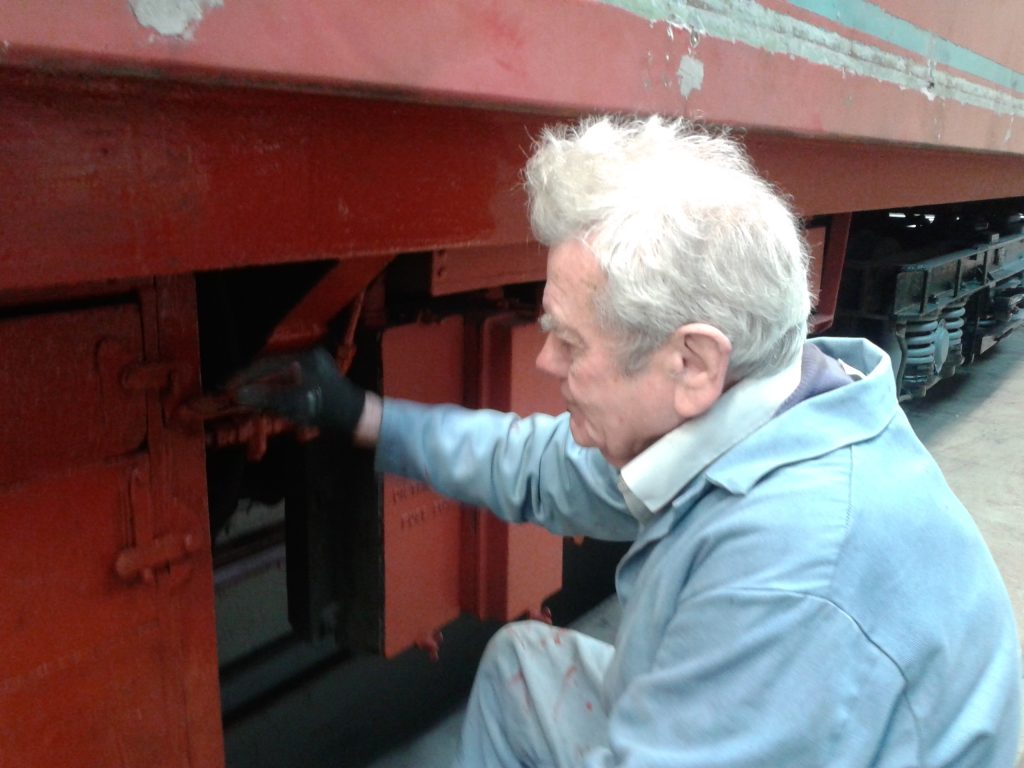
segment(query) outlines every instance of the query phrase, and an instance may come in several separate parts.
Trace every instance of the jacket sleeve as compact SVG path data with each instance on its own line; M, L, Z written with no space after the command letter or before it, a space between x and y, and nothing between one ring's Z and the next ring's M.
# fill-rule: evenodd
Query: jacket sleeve
M618 486L616 472L595 450L580 448L570 436L567 415L556 417L540 414L525 418L489 410L472 410L450 405L427 405L385 398L380 436L375 458L377 470L425 482L441 494L469 504L487 507L500 518L513 523L533 522L558 535L582 535L605 540L633 540L638 525L628 511Z
M897 666L865 637L855 622L834 604L817 596L780 590L732 588L682 600L662 636L652 669L633 678L610 713L609 747L588 754L585 768L633 768L667 764L679 768L727 768L869 766L888 737L910 750L892 765L917 765L915 724L903 696L903 679Z

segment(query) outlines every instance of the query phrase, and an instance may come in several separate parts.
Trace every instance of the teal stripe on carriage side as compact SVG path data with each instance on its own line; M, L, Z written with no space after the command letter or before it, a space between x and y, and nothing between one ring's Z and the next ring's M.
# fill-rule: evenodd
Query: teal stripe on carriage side
M917 54L931 61L952 68L1017 92L1024 91L1024 74L1011 69L973 51L940 37L934 33L893 15L865 0L787 0L790 4L823 17L835 23L872 36Z

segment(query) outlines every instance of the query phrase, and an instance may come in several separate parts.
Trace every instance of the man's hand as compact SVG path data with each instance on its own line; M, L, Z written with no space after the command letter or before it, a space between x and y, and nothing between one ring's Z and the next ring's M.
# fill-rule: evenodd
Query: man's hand
M302 426L316 427L325 432L331 432L350 437L359 423L366 400L366 392L353 384L339 372L333 358L321 347L297 354L277 356L258 361L235 376L228 386L238 404L254 409L274 413Z

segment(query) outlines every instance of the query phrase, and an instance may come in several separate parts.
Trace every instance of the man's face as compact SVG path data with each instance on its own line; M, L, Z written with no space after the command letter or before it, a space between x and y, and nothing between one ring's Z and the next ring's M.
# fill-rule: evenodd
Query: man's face
M620 467L682 421L674 407L675 378L668 348L656 351L643 369L629 376L621 372L617 359L618 341L599 328L594 307L594 296L607 280L585 243L573 239L550 249L541 323L548 335L536 362L539 369L558 379L571 417L570 424L573 437L581 446L596 447L613 466Z

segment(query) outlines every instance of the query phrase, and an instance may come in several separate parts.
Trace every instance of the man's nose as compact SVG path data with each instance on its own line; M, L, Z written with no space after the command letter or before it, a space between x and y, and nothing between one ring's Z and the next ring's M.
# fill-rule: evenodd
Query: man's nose
M564 373L562 369L552 336L549 335L545 337L544 343L536 359L535 364L540 371L556 378L564 378Z

